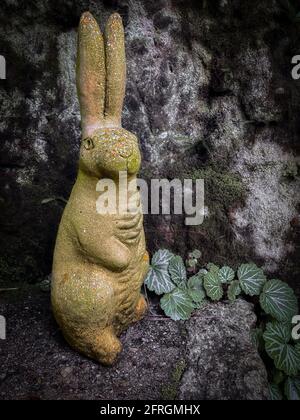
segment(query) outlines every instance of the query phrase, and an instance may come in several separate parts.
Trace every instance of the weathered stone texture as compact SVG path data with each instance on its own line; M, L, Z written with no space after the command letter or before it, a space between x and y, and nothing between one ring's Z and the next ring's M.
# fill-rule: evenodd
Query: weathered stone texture
M215 400L222 399L247 400L268 399L267 374L262 361L253 346L250 336L251 329L255 326L256 318L253 312L252 305L241 299L232 304L212 304L201 310L201 320L194 318L187 323L188 334L187 339L187 368L181 381L179 396L184 399L204 400L208 399Z

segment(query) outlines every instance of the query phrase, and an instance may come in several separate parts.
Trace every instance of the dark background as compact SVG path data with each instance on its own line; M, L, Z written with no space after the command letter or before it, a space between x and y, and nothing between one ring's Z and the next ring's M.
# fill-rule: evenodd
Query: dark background
M185 256L188 250L199 248L203 255L201 263L211 261L235 266L241 262L252 260L263 266L270 275L287 281L299 291L299 161L300 111L300 84L291 77L292 57L300 53L300 27L295 18L300 6L297 1L253 0L185 1L173 0L66 1L54 0L34 1L0 0L0 54L5 56L7 64L7 80L0 80L0 248L0 280L2 284L39 281L50 273L54 243L61 214L75 179L80 138L80 118L75 86L76 32L81 12L90 10L102 26L110 13L117 11L122 15L125 27L128 75L126 100L122 125L139 136L143 157L142 178L205 178L207 215L203 225L187 228L181 216L145 216L145 225L148 248L152 252L160 247L166 247Z

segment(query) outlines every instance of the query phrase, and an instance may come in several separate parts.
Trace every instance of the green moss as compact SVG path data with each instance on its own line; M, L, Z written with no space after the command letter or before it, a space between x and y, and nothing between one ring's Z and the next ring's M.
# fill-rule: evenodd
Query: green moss
M180 383L182 377L185 369L186 367L186 363L184 359L180 359L177 363L174 368L173 372L171 373L171 377L170 382L165 385L162 389L161 394L163 400L174 400L176 399Z
M205 168L196 170L186 175L185 177L189 177L194 180L199 179L204 179L205 187L205 200L209 205L210 201L214 205L219 205L227 209L236 202L243 202L246 195L245 189L241 179L238 175L230 172L220 171L211 166Z
M288 179L293 180L297 177L298 173L298 168L297 163L293 161L288 161L282 173L282 175L283 177Z
M233 268L246 258L250 257L248 248L238 245L235 239L235 234L232 229L232 222L231 218L234 217L234 209L243 205L247 195L247 191L240 176L214 164L208 164L200 168L192 171L185 170L181 178L198 179L204 179L205 190L204 203L208 210L205 216L202 224L190 228L190 248L199 248L202 252L202 260L203 264L213 260L217 264L223 264L226 260Z

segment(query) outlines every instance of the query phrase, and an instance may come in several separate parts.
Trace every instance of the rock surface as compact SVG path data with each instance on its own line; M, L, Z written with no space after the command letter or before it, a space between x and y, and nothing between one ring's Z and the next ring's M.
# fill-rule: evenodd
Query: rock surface
M239 300L234 304L211 304L197 313L195 317L186 322L175 322L160 315L155 306L142 322L133 326L122 336L123 352L117 364L111 368L105 368L72 351L65 342L52 317L49 304L49 294L31 288L22 292L10 292L5 297L2 293L1 312L7 319L7 339L0 342L0 399L161 399L265 399L267 395L266 371L251 343L249 332L255 321L255 317L250 304Z
M182 254L196 247L203 251L203 264L210 261L235 265L250 259L262 264L271 273L289 281L299 290L299 203L297 191L299 180L300 86L291 76L291 58L298 53L299 28L281 0L255 0L248 2L241 0L198 1L192 0L109 0L101 1L73 0L46 0L40 1L2 0L0 6L0 26L1 54L5 56L7 64L7 80L0 80L1 143L0 166L0 212L1 280L7 282L26 279L35 280L50 272L54 242L61 214L75 177L80 133L80 119L75 87L76 32L80 14L88 8L102 25L110 13L118 10L125 23L128 72L126 103L123 115L123 125L139 136L144 157L141 177L146 178L205 178L207 215L202 225L187 228L181 216L147 216L145 222L148 245L151 252L162 245Z
M255 325L256 319L252 309L252 305L240 299L234 305L218 304L209 304L200 314L200 319L194 318L187 323L187 368L181 380L179 396L184 399L206 400L231 399L237 400L246 399L257 399L268 398L266 386L267 379L263 364L250 339L250 330Z

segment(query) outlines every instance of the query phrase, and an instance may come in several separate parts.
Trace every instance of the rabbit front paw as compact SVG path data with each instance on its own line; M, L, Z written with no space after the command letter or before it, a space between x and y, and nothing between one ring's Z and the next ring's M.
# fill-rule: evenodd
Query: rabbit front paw
M130 245L138 243L140 239L142 230L142 213L133 214L129 213L123 215L116 220L115 229L115 237L125 244Z

